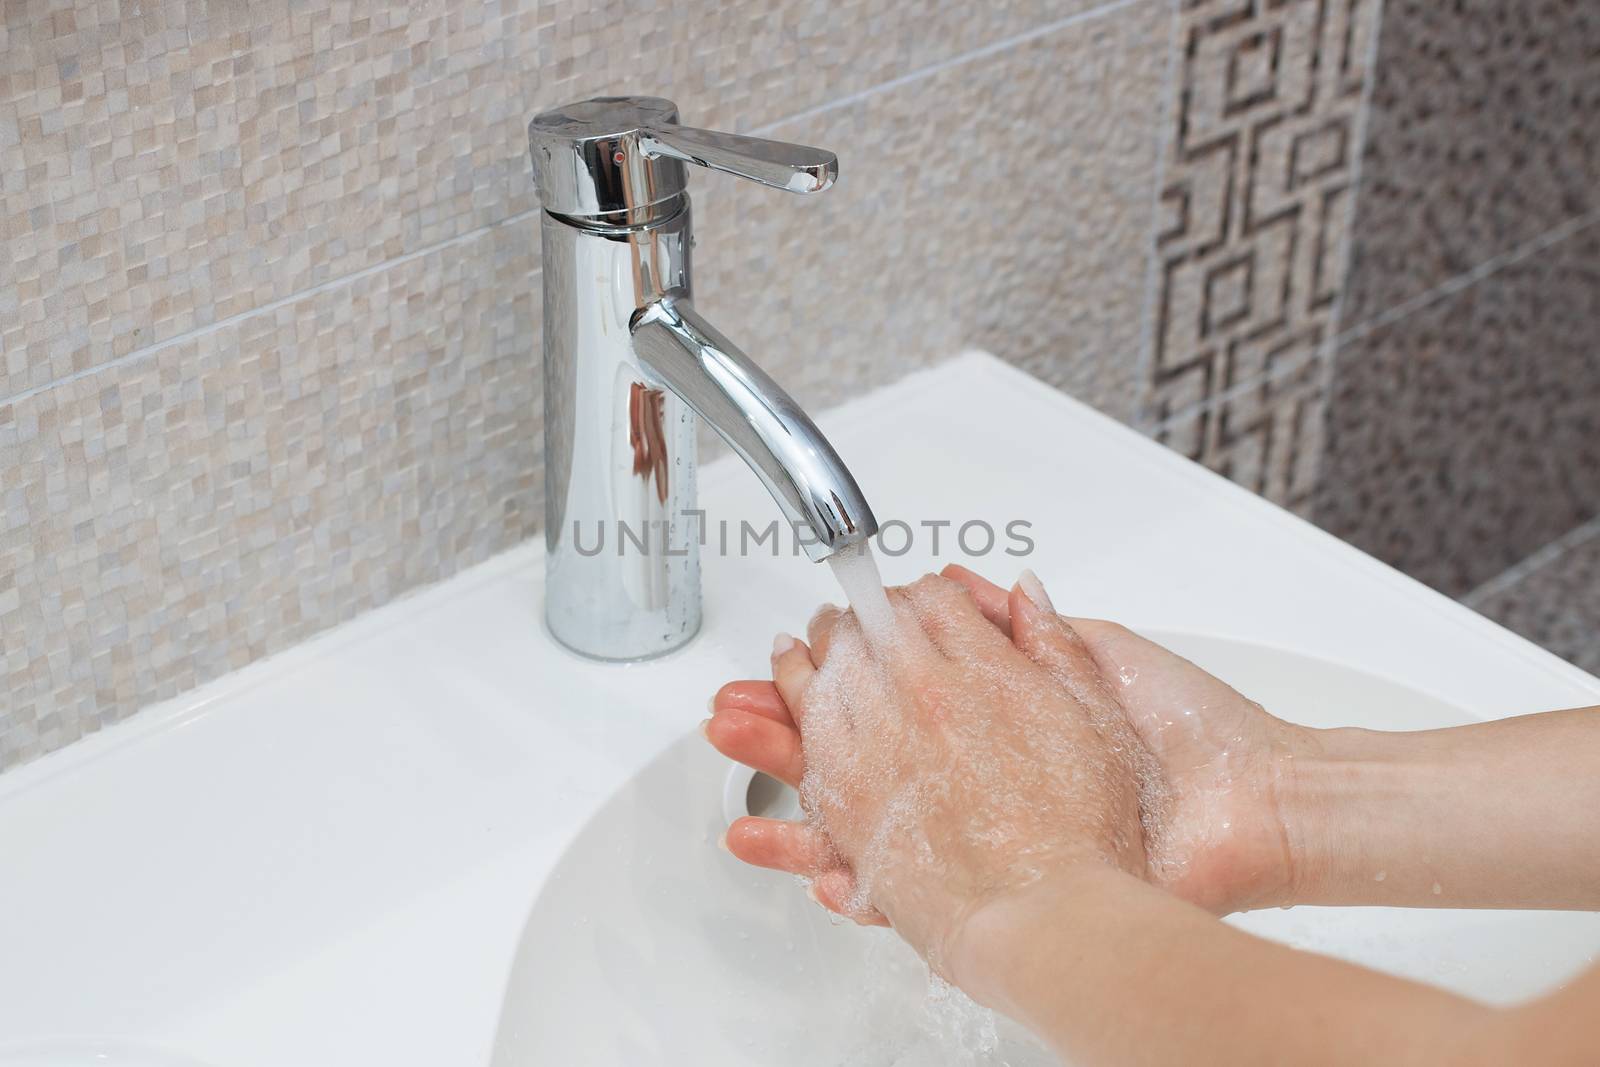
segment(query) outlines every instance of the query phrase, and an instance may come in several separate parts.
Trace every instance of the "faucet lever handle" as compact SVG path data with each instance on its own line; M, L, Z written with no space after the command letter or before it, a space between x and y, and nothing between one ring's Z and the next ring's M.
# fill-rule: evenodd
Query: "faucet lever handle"
M639 146L651 158L665 157L745 178L776 189L802 194L821 192L833 184L838 174L838 157L832 152L814 147L742 135L731 134L671 124L661 124L642 129Z
M682 208L687 163L736 175L773 187L797 193L818 193L831 185L837 174L837 156L819 148L680 126L676 104L661 97L603 96L540 112L529 124L529 145L534 180L543 208L557 215L581 217L602 226L648 225Z

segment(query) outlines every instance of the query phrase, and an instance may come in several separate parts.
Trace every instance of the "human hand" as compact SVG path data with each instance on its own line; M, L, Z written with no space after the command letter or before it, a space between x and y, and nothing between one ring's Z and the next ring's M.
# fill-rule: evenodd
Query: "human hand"
M1302 848L1283 809L1294 781L1294 759L1318 751L1312 731L1283 721L1194 664L1116 623L1073 617L1066 622L1081 637L1101 676L1110 683L1128 720L1161 769L1163 810L1156 812L1150 881L1216 914L1295 902L1295 856ZM951 564L942 573L968 590L986 618L1006 633L1011 633L1008 592L963 567Z
M972 996L1021 1020L1073 1061L1292 1059L1335 1063L1376 1054L1406 1060L1448 1049L1492 1059L1564 1058L1578 1063L1594 1039L1571 1028L1595 982L1509 1016L1496 1030L1478 1006L1427 988L1256 939L1204 915L1279 903L1449 904L1596 908L1593 840L1597 709L1580 709L1415 733L1306 729L1283 722L1187 661L1113 623L1056 617L1042 591L1003 590L958 567L945 570L971 597L969 612L944 610L949 589L928 578L894 595L902 644L863 654L853 616L826 609L812 622L808 646L781 638L774 659L776 683L732 682L717 693L707 735L722 752L801 787L812 817L805 825L738 819L725 842L742 860L813 876L817 899L864 922L890 920L914 947ZM974 610L1058 690L1030 701L1037 676L969 628ZM1130 1049L1123 1020L1128 1003L1165 1004ZM1324 1024L1330 1003L1364 1015L1367 1025L1330 1036ZM1037 780L1066 766L1065 779Z
M726 846L743 860L809 875L821 903L865 921L891 920L897 931L937 967L954 951L966 918L988 901L1062 875L1082 864L1110 865L1146 878L1150 869L1142 812L1160 810L1160 775L1081 640L1067 623L1017 587L1006 596L1008 635L982 615L973 596L951 580L930 576L890 595L901 625L894 641L873 646L851 614L827 608L811 621L808 644L780 638L774 652L774 684L736 683L719 691L706 735L721 751L798 786L810 819L805 826L746 818L729 827Z

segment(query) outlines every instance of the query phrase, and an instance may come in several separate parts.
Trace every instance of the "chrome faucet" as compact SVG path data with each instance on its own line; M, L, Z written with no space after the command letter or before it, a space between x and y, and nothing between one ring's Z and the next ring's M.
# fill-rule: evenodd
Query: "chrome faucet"
M805 413L774 381L698 314L691 301L691 215L685 165L691 163L799 194L828 189L837 174L837 158L821 149L683 127L672 102L654 97L600 97L538 114L528 127L533 173L542 206L546 533L545 615L551 634L578 653L609 660L640 659L673 650L692 638L701 624L699 547L707 540L708 517L696 509L696 415L706 420L759 475L814 562L872 537L878 525L848 469Z

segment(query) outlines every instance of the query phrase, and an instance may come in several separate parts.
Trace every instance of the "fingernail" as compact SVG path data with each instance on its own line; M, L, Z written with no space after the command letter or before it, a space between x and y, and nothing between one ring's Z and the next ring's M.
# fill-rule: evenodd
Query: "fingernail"
M725 830L717 839L717 846L724 851L731 853L727 841L727 834Z
M778 633L774 639L772 654L774 658L778 657L786 653L796 645L795 638L786 633Z
M820 900L817 894L814 883L808 883L806 887L806 894L811 901L820 905Z
M714 715L716 710L715 701L715 694L714 694L707 698L706 709Z
M710 717L701 721L699 725L699 730L706 739L709 740L708 726L711 721Z
M1031 569L1024 569L1019 576L1018 583L1025 595L1035 606L1044 611L1054 613L1055 609L1041 581Z

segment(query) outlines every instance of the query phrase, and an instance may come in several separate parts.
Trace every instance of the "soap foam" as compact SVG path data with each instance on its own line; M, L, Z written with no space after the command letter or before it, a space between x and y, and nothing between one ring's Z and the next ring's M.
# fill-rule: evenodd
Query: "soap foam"
M1058 826L1076 823L1081 834L1097 838L1119 856L1135 855L1157 829L1150 816L1165 805L1160 770L1127 721L1113 684L1091 671L1054 672L1039 665L1021 669L978 650L960 660L970 701L937 731L920 728L930 694L906 691L892 667L918 629L932 633L950 607L937 590L910 588L905 603L889 601L869 547L863 545L839 552L829 560L853 610L838 621L829 639L827 656L807 687L804 725L807 767L800 792L811 823L834 840L850 840L856 889L844 910L859 917L870 913L875 889L891 890L911 914L938 914L947 895L981 897L1036 882L1059 863ZM895 1064L1033 1062L1028 1044L997 1039L995 1017L924 970L929 979L920 1020L894 1036L852 1063ZM940 857L950 851L982 853L990 858L977 884L955 884ZM1062 696L1077 703L1087 723L1064 729ZM1100 735L1086 760L1084 728ZM932 967L940 968L938 942L926 945ZM877 810L863 811L853 800L874 796ZM880 788L885 777L902 783L887 796ZM829 826L828 814L842 815L848 825ZM863 758L861 739L871 737L870 758ZM1104 803L1083 808L1086 796L1102 797ZM905 775L908 763L922 773Z
M1073 822L1119 857L1135 856L1155 827L1137 824L1161 804L1161 775L1126 721L1110 685L1088 671L1054 677L1046 669L999 663L986 652L968 654L961 663L970 701L938 730L923 729L928 694L906 691L891 668L915 628L939 629L935 615L951 610L938 589L911 587L904 607L887 601L870 552L853 552L835 565L855 610L838 621L830 637L827 657L808 686L805 717L807 772L801 784L802 800L815 825L833 840L849 840L857 891L845 905L851 914L867 913L891 850L913 863L896 871L912 884L897 886L901 895L937 897L946 890L947 873L937 857L952 848L991 856L989 876L1012 888L1030 884L1056 865L1058 849L1078 847L1056 831ZM1061 719L1063 695L1078 702L1090 729L1101 735L1096 759L1085 760L1083 728ZM1087 812L1079 804L1086 792L1105 798L1108 810ZM888 796L872 786L887 777L902 784ZM877 795L877 810L863 812L854 798ZM847 813L848 826L828 826L829 812ZM930 962L937 966L938 944L930 944ZM963 894L995 887L962 886ZM862 738L874 739L863 754Z

